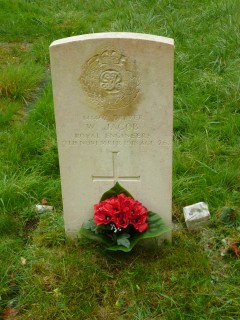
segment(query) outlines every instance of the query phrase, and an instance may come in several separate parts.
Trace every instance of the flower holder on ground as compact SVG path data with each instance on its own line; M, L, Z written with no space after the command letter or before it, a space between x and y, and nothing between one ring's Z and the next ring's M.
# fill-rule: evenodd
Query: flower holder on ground
M138 201L134 199L130 193L126 190L117 182L114 187L104 193L100 200L100 203L94 205L94 216L88 222L84 223L80 230L80 235L85 237L102 243L107 250L115 251L120 250L126 252L131 251L134 246L142 239L157 237L170 230L163 222L161 217L156 213L150 211Z

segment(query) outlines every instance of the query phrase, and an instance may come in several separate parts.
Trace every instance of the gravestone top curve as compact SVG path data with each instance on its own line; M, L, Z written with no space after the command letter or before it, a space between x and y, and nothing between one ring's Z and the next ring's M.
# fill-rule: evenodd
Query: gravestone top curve
M87 40L104 39L132 39L149 41L153 41L160 42L165 44L174 45L174 40L171 38L164 37L155 35L140 33L128 32L106 32L102 33L98 33L79 35L66 38L60 39L53 41L51 45L50 44L50 48L59 45L67 44L69 43Z

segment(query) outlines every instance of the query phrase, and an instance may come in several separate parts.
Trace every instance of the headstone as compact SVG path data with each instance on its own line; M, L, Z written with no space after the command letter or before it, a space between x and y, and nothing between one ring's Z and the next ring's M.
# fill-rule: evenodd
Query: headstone
M184 207L183 209L185 220L187 227L189 230L193 230L198 228L206 223L210 218L210 214L207 203L202 202L198 202L200 203L195 203L195 204Z
M55 111L62 191L65 228L68 235L76 235L83 222L87 220L93 216L93 205L99 202L101 195L113 186L117 181L148 209L160 214L167 225L171 227L172 185L172 130L173 108L173 58L174 48L172 39L151 35L132 33L100 33L72 37L55 41L50 45L51 64ZM166 237L171 238L170 233Z

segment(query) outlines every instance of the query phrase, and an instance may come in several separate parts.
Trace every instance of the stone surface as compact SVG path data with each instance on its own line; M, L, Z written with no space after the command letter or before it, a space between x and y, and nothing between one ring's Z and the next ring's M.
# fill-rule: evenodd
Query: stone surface
M59 156L65 226L68 235L75 235L84 221L93 216L93 205L99 202L101 195L117 181L150 210L157 212L162 216L168 226L171 226L172 186L172 129L173 107L173 40L157 36L132 33L101 33L72 37L55 41L50 46L51 65Z
M39 213L42 213L46 211L53 211L54 208L52 207L54 206L44 205L39 204L35 206L35 211Z
M203 202L200 202L195 204L184 207L183 210L186 224L188 229L196 229L205 223L210 219L210 215L209 211L208 206L207 204Z

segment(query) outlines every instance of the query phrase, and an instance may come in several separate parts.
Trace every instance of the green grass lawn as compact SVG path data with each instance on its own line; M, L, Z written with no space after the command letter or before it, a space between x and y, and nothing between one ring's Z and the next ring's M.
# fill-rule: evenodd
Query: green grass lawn
M151 0L127 1L99 0L95 1L71 0L0 0L0 227L0 318L30 319L131 320L175 320L185 319L208 320L236 320L240 318L240 149L240 0L185 0ZM56 140L48 47L53 40L75 35L103 31L123 31L149 33L174 38L175 44L174 134L173 179L173 218L178 227L173 233L173 244L147 250L138 245L130 254L102 252L100 247L85 240L73 241L65 238L62 214L62 204ZM194 233L187 231L183 221L182 207L200 201L208 202L212 216L211 223L203 230ZM53 213L37 214L32 207L43 199L56 208ZM225 208L234 208L234 212L223 221L222 214Z

